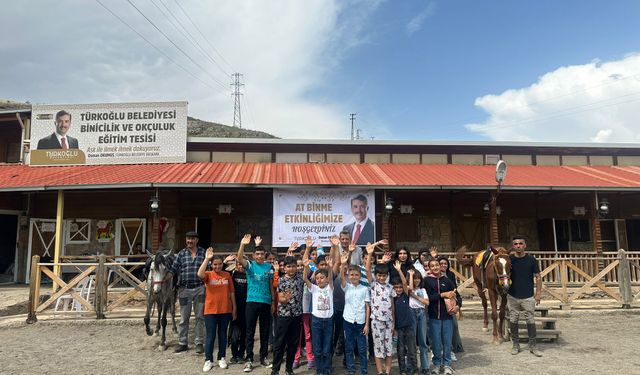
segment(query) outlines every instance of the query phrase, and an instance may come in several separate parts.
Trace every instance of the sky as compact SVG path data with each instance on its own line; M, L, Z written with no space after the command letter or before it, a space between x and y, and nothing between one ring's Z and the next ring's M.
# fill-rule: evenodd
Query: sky
M59 1L7 1L0 16L0 98L50 104L161 101L188 101L190 117L231 125L233 121L231 73L242 73L242 127L266 132L288 139L349 139L353 112L361 139L429 141L626 142L640 143L640 124L636 110L640 105L640 2L633 0L608 1L578 0L557 1L365 0L246 1L238 0L67 0Z

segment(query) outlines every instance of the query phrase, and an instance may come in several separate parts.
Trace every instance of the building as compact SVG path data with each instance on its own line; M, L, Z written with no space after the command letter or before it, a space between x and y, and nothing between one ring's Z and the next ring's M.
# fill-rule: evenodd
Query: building
M445 251L465 245L475 250L483 248L489 243L507 245L512 234L525 234L531 250L600 253L617 249L640 250L640 150L637 144L551 144L547 143L368 141L188 138L186 149L188 163L37 167L28 165L29 151L30 109L5 109L0 112L0 224L4 243L0 251L0 272L18 282L27 282L31 255L54 258L56 232L61 234L61 255L95 254L101 252L117 255L131 254L139 243L145 248L183 248L185 231L196 228L201 236L201 244L234 252L243 233L261 234L267 245L272 244L273 189L308 189L366 188L374 190L376 238L389 238L392 249L404 245L413 251L434 245ZM495 165L500 158L508 164L507 176L499 191L495 178ZM151 201L158 198L158 215L149 210ZM58 230L56 220L59 212L63 220Z

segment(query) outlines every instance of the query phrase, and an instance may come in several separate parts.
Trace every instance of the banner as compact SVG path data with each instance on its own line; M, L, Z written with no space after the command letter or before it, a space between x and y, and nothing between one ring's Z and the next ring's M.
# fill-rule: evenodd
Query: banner
M33 105L32 109L30 165L71 165L169 163L186 163L187 119L187 102L152 102L145 103L90 104L60 105Z
M354 190L350 189L340 190L329 189L319 190L302 190L274 189L273 194L273 247L287 247L293 242L304 243L307 236L311 235L315 244L324 247L330 246L330 236L347 230L358 245L363 245L369 242L375 242L375 196L373 190Z

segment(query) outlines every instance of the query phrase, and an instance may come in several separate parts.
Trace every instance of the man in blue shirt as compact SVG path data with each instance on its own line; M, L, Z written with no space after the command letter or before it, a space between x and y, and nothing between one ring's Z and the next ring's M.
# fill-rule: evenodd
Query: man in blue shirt
M248 290L247 294L246 315L246 344L247 362L245 363L244 372L252 372L254 356L253 350L256 325L259 319L260 329L260 364L265 367L270 368L271 366L267 359L268 351L268 340L271 322L271 311L274 291L272 285L273 275L273 269L271 264L265 262L265 249L260 245L261 241L261 237L256 237L256 245L253 255L253 260L249 261L244 259L244 249L251 241L251 234L246 234L242 239L239 248L236 259L242 263L246 270L247 284Z
M176 354L188 350L188 338L189 324L192 308L193 307L196 322L195 329L195 343L196 353L200 354L204 352L203 344L205 332L204 325L204 308L205 292L204 285L197 275L198 269L205 259L205 250L197 245L199 238L198 233L194 231L186 232L186 247L179 252L167 278L173 277L173 275L178 275L178 281L177 285L181 319L179 325L179 345L175 350Z

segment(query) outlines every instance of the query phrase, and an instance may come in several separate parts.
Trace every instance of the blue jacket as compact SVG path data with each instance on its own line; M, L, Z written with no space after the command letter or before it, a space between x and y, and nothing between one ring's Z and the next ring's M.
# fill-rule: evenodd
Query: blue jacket
M448 314L444 300L440 295L440 293L454 290L455 288L454 283L442 272L438 278L431 274L428 274L424 280L424 284L429 300L428 313L430 319L444 320L448 319L452 319L452 316Z

